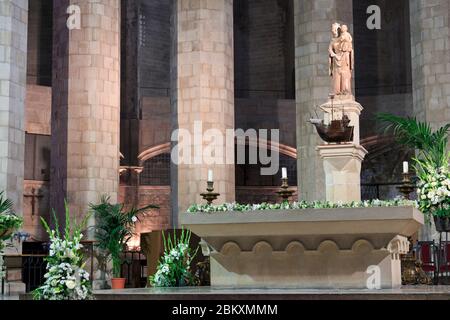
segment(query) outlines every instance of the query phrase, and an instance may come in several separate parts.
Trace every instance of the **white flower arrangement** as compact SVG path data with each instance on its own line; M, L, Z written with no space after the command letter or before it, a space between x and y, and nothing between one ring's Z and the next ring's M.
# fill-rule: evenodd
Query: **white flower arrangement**
M46 222L42 220L43 224L49 235L50 239L49 255L46 259L47 263L44 285L40 287L33 292L33 296L35 300L84 300L91 299L91 286L89 273L84 270L83 256L81 240L84 236L81 232L82 227L86 224L88 217L84 219L83 223L71 230L68 209L66 209L66 228L63 238L59 231L56 217L55 215L56 230L51 230Z
M431 214L432 216L447 217L450 215L450 173L447 167L435 168L433 166L423 165L420 173L419 174L419 179L417 192L419 201L419 206L422 212L426 214Z
M394 207L409 206L418 207L417 201L398 199L388 201L376 200L371 200L347 203L337 202L336 203L325 201L321 201L307 202L309 201L273 203L249 204L227 203L219 205L215 205L199 204L193 205L188 209L188 213L204 213L227 212L263 211L272 210L290 210L313 209L353 208L385 207Z
M194 277L190 269L190 265L197 252L196 249L194 253L189 246L191 233L183 230L179 240L174 233L173 241L169 236L167 242L164 236L164 243L165 251L161 259L156 272L154 275L149 277L150 284L155 287L169 287L188 286L194 284Z

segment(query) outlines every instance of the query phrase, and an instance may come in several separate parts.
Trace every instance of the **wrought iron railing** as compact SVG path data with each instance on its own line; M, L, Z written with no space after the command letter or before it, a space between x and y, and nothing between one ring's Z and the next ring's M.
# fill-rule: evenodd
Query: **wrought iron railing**
M126 287L132 288L136 288L145 287L147 283L147 260L145 256L141 251L136 250L134 251L127 251L123 253L123 260L121 268L121 272L122 276L126 279Z
M46 267L47 263L46 263L45 259L48 255L22 255L22 280L26 286L26 292L30 292L36 289L42 285L45 281L44 276L46 272Z
M393 199L396 197L401 195L397 188L403 184L402 182L390 182L386 183L365 183L361 184L361 196L362 200L376 200L374 199L385 200ZM415 192L412 195L413 200L416 197Z

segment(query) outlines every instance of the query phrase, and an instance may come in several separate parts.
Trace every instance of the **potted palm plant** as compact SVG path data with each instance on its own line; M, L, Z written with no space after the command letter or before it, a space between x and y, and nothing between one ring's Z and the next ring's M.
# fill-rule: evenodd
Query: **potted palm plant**
M111 204L108 197L102 197L100 204L91 204L90 207L94 214L96 219L95 236L98 248L106 253L107 258L112 262L112 270L113 274L112 281L112 289L123 289L125 285L125 279L121 277L122 253L127 243L134 234L134 229L135 223L139 221L138 215L150 209L155 209L159 207L151 205L138 209L133 208L125 212L123 204Z
M428 123L421 122L414 118L403 118L390 114L382 113L377 115L377 118L387 124L386 130L391 131L398 142L406 146L418 150L417 156L414 158L416 173L419 179L417 192L420 209L426 216L434 219L436 230L440 232L450 232L450 178L449 165L450 153L447 149L448 141L448 133L450 129L450 123L434 131Z

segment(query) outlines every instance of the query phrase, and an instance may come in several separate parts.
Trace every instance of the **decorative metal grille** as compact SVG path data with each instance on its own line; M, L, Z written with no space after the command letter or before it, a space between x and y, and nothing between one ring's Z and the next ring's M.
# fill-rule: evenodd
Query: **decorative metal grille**
M166 153L157 156L148 160L144 162L144 169L140 176L140 184L150 186L165 186L170 185L170 154Z

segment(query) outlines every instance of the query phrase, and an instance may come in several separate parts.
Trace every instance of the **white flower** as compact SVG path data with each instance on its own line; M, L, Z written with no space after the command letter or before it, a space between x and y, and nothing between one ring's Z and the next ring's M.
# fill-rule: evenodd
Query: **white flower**
M66 280L66 285L68 289L73 290L76 286L76 282L72 280L68 280L67 282Z
M136 223L138 219L137 218L136 216L133 216L131 219L133 223Z

